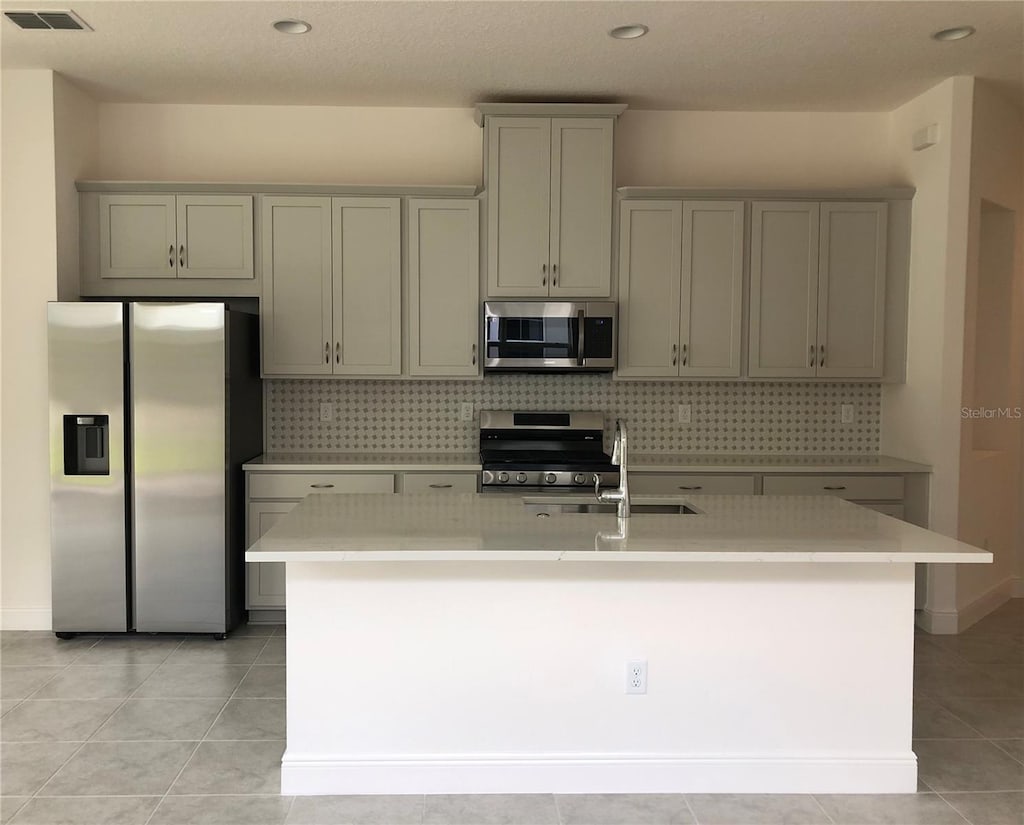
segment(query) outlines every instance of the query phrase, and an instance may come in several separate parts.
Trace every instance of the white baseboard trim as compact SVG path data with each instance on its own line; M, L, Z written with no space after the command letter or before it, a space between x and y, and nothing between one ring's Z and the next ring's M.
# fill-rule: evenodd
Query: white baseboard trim
M959 608L958 632L965 630L1012 598L1015 581L1013 577L1009 577L963 607Z
M0 613L0 630L43 630L47 631L52 629L52 616L50 608L1 608Z
M926 608L917 612L915 622L917 626L929 634L938 635L955 635L958 631L958 613L954 611L937 611Z
M535 754L512 757L428 758L377 757L371 758L311 758L286 751L282 759L281 794L288 795L555 793L793 793L797 794L914 793L917 788L917 759L912 752L870 757L820 756L664 756L622 755L604 756Z

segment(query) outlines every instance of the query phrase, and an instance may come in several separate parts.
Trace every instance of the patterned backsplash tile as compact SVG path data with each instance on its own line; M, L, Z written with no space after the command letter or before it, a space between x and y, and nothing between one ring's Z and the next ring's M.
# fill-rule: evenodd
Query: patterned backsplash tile
M542 410L599 410L605 412L607 433L619 417L629 423L631 448L638 452L697 453L870 454L879 452L881 385L870 383L755 382L618 382L605 375L515 375L488 375L482 382L283 379L267 380L267 435L265 449L269 452L474 452L478 445L477 421L459 421L459 404L471 401L475 409ZM323 401L335 404L335 421L320 423L319 406ZM677 424L677 404L691 403L692 424ZM840 407L844 403L854 404L855 424L840 424Z

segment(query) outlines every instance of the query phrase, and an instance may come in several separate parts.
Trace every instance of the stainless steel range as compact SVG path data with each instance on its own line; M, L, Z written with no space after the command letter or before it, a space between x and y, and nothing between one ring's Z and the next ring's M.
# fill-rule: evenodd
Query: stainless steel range
M603 413L597 412L480 411L480 446L483 492L504 491L536 492L567 491L584 492L593 489L595 474L599 474L601 487L616 487L619 481L618 467L612 464L610 456L603 449Z

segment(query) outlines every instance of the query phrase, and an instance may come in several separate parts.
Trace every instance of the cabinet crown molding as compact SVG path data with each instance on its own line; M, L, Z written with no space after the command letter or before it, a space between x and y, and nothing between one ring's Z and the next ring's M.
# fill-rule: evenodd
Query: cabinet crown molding
M616 117L626 110L628 104L574 103L515 103L483 102L477 104L474 111L474 123L483 128L485 118L491 116L529 116L552 117Z
M438 197L469 198L474 197L482 190L476 184L454 185L389 184L383 185L234 182L100 181L76 181L76 190L81 193L160 193L183 194L243 194L340 196L415 197Z
M906 186L884 187L857 189L824 188L820 189L742 188L714 187L645 186L619 186L616 191L620 197L634 199L720 199L743 200L809 200L814 201L847 200L882 201L903 200L913 200L917 188Z

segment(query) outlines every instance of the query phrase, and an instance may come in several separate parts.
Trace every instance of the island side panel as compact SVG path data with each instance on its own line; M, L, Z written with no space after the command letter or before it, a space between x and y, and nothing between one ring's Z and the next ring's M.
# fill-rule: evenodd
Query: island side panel
M475 562L289 562L286 570L289 612L287 749L283 759L282 794L700 792L883 793L916 791L916 760L911 749L913 630L913 564L789 563ZM626 662L647 661L649 686L645 695L626 695Z

